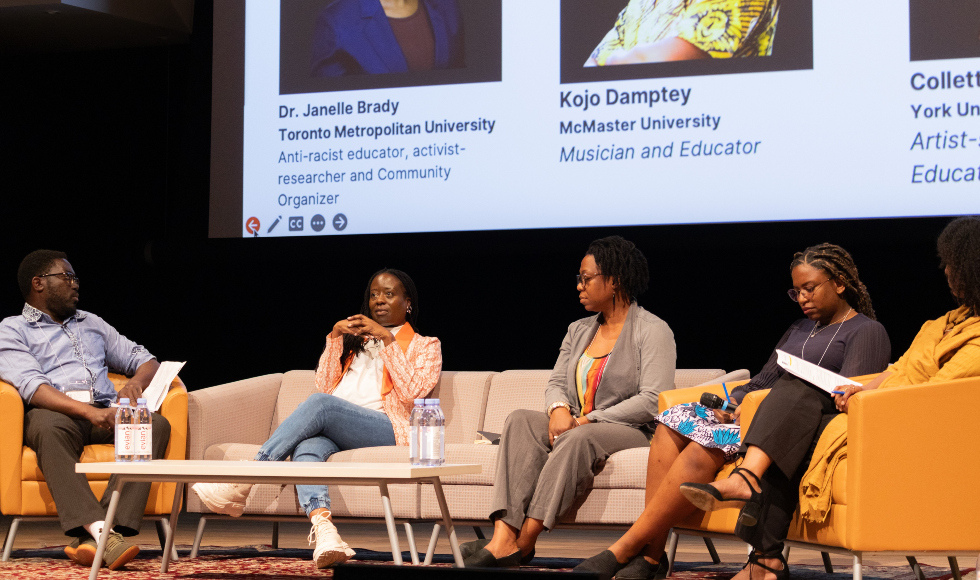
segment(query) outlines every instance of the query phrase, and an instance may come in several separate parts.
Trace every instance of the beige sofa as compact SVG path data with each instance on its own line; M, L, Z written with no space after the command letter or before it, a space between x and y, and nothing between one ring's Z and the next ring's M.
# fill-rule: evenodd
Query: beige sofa
M501 372L444 372L430 397L439 398L446 417L446 459L448 463L478 463L484 467L480 474L444 478L443 487L454 521L485 523L488 515L498 446L474 444L478 430L500 433L507 415L515 409L544 409L544 392L550 370L512 370ZM190 392L188 396L188 459L250 460L279 423L314 391L314 371L291 371L284 374L273 374ZM625 450L611 456L596 478L592 492L562 520L568 525L630 525L643 509L647 448ZM332 513L340 521L351 519L379 521L384 517L378 489L366 487L331 486ZM262 485L252 492L246 508L246 517L275 520L304 516L293 487ZM439 508L431 485L407 484L389 486L394 516L407 522L439 519ZM330 462L408 462L408 448L391 446L344 451L331 456ZM727 374L721 369L676 370L675 389L749 378L746 369ZM195 555L208 518L221 517L211 514L193 493L187 495L187 511L202 514L194 549Z

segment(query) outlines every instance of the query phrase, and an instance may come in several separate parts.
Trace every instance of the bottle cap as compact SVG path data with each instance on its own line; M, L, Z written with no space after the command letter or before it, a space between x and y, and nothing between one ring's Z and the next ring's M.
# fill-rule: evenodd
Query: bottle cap
M137 404L140 405L146 405L147 402L145 398L138 398L137 400Z
M414 404L417 406L422 405L424 406L426 401L425 399L417 398L418 399L414 399Z
M129 405L130 401L130 399L128 398L123 398L119 399L119 404L121 405L126 404L124 405Z

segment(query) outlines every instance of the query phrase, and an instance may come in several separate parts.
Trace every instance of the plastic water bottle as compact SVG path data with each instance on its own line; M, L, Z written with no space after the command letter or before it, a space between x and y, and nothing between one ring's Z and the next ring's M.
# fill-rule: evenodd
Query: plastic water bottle
M426 399L425 407L420 424L420 464L427 466L436 466L444 464L444 416L441 411L438 399Z
M120 462L133 460L135 446L134 435L134 415L128 398L121 398L116 412L115 421L115 461Z
M415 399L413 409L410 416L410 463L415 466L421 465L420 460L419 448L420 426L421 415L425 408L425 399Z
M443 465L445 462L445 416L441 408L439 399L433 399L434 403L434 408L438 416L437 429L438 427L438 452L436 465Z
M150 412L145 398L138 398L134 418L135 438L135 447L133 461L150 461L152 458L152 421Z

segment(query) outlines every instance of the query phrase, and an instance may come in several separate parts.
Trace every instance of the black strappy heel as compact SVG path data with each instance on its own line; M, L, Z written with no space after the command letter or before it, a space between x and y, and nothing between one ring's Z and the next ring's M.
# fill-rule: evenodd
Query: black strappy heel
M680 485L680 491L690 502L700 509L707 512L717 510L726 507L733 507L739 504L744 504L739 516L738 523L745 527L751 527L756 525L761 516L763 503L763 491L756 491L746 474L750 475L761 490L765 489L763 482L753 472L736 466L731 475L739 475L749 486L752 495L747 499L724 497L715 487L709 484L693 483L685 483Z
M753 550L749 555L747 565L753 564L765 570L775 574L777 580L790 580L790 575L789 568L782 551L776 551L772 553L766 553ZM777 558L784 566L780 569L774 569L767 565L760 562L761 558Z

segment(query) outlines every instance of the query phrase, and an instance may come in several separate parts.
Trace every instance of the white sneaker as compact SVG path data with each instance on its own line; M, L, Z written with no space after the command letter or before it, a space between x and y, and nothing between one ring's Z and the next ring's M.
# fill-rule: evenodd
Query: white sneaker
M345 542L341 539L336 528L329 518L329 512L315 515L312 519L312 528L308 539L310 543L316 542L313 558L316 567L320 569L331 567L345 562L355 555L355 551Z
M206 506L213 512L237 517L243 514L252 484L232 483L196 483L191 488Z

